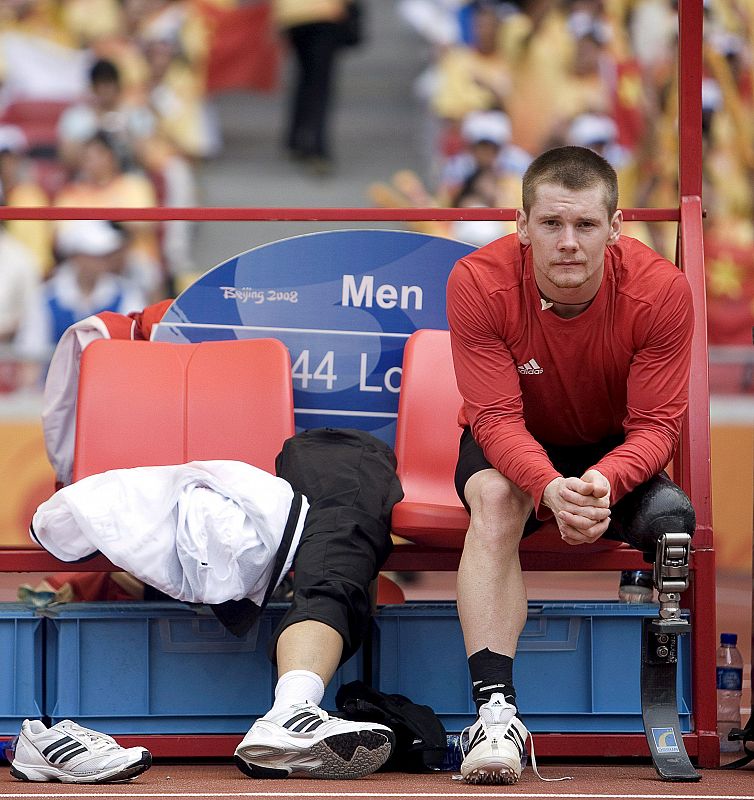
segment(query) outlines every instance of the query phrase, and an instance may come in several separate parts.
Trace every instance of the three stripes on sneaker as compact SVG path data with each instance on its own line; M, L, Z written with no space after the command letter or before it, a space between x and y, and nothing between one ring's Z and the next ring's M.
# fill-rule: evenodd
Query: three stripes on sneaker
M281 724L281 726L295 733L311 733L321 726L325 720L310 711L302 711Z
M42 755L51 763L59 765L63 764L72 758L83 753L87 752L87 748L79 742L69 736L65 735L52 744L47 747L42 751Z
M525 750L525 743L520 733L514 726L510 726L503 737L512 742L517 749L521 758L523 758ZM471 751L478 743L487 739L487 735L484 726L480 726L472 739L469 743L468 750Z

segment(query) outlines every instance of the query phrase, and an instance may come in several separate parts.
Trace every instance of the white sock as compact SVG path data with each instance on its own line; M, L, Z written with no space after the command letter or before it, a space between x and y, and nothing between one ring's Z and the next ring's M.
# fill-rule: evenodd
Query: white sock
M316 673L305 670L293 670L286 673L279 678L275 690L275 700L273 706L263 717L271 719L289 710L290 706L296 703L300 703L308 700L318 706L324 696L325 688L322 678Z

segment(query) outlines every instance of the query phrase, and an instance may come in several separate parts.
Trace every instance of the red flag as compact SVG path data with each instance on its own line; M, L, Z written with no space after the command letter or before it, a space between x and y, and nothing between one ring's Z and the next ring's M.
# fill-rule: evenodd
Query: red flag
M754 323L754 255L750 246L732 242L731 237L709 229L705 234L705 271L706 275L708 334L711 351L709 379L711 392L724 394L745 393L750 394L754 389L751 368L745 355L751 348L752 327ZM715 357L715 346L732 346L731 355L737 347L741 353L740 357Z
M264 92L274 91L278 86L281 57L281 45L278 33L272 20L270 5L267 1L243 5L229 10L219 9L208 4L202 4L202 9L207 15L211 25L212 33L207 69L207 93L213 93L237 89Z
M614 117L618 130L618 142L623 146L629 149L635 148L639 143L643 135L645 127L645 117L642 103L643 91L641 71L638 62L631 60L617 62L616 69L616 83L614 101Z
M707 292L708 332L710 345L751 345L752 327L754 323L754 255L751 248L723 240L713 234L705 234L705 265Z

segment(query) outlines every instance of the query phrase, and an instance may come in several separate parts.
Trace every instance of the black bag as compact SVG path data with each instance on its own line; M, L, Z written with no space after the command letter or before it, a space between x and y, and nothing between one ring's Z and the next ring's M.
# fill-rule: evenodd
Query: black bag
M364 9L361 0L350 0L346 4L344 19L339 24L339 44L344 47L354 47L360 45L364 39Z
M349 720L381 723L391 728L396 735L396 744L388 760L381 769L406 772L427 772L439 769L445 756L447 745L447 734L441 721L429 706L416 704L403 695L382 693L357 680L341 686L336 695L336 703L342 717Z

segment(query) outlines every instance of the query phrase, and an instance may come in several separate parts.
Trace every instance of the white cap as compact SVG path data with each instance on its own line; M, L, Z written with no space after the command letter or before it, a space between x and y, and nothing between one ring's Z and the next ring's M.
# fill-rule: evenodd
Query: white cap
M590 35L595 41L601 44L607 43L611 38L611 32L609 27L605 22L586 11L577 11L570 14L567 24L571 35L577 40Z
M462 123L462 136L468 143L473 144L484 141L488 141L501 146L510 141L511 133L511 124L508 116L503 111L475 111L466 115Z
M712 31L706 38L710 45L719 53L726 56L738 55L747 52L747 45L745 40L740 36L732 32L718 29Z
M82 254L94 256L105 256L113 253L122 247L125 241L123 234L105 220L73 220L60 223L56 240L57 248L63 257L67 257L77 254Z
M569 128L568 139L570 144L585 147L599 143L613 143L617 136L617 126L613 119L606 115L586 113L574 118Z
M150 20L145 21L139 35L142 41L148 43L169 43L175 47L180 45L180 33L185 23L185 9L182 8L182 4L167 4L166 9Z
M703 78L702 83L702 106L703 110L712 111L718 110L723 104L723 94L718 82L711 78Z
M0 125L0 152L8 151L14 153L22 153L26 151L28 146L28 142L25 134L21 128L15 125Z

